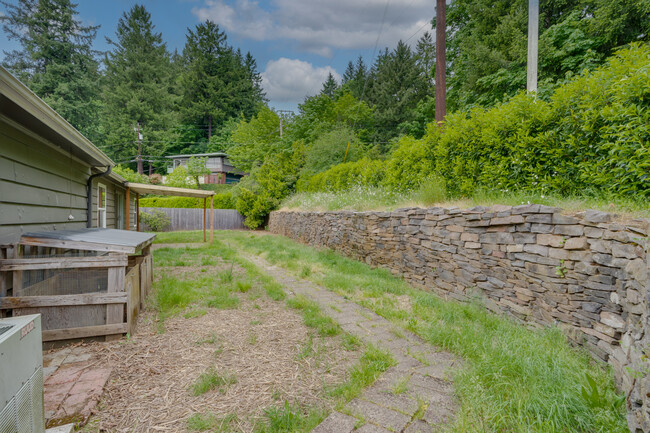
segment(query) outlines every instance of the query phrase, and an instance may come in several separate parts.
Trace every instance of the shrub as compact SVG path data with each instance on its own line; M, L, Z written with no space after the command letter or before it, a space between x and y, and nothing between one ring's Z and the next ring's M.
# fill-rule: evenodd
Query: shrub
M326 171L317 174L308 179L301 179L298 186L300 190L313 192L320 191L326 191L335 192L349 189L355 185L360 185L374 187L379 186L383 182L386 173L384 161L374 160L364 158L358 161L341 164L335 166Z
M163 231L168 228L172 224L169 218L163 211L155 210L151 213L143 212L140 213L140 221L150 228L153 232L159 232Z

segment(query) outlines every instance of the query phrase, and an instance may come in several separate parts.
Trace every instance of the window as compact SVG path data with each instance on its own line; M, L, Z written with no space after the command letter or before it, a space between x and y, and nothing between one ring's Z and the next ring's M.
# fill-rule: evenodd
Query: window
M98 188L98 192L97 196L98 198L97 207L98 211L97 216L97 227L102 228L106 228L106 204L107 200L106 195L106 186L99 183Z

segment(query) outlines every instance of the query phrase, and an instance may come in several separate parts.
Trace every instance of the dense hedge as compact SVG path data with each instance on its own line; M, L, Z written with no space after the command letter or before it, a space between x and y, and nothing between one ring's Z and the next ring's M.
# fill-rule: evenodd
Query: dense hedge
M430 123L423 138L403 137L387 162L368 161L338 165L309 179L307 190L338 190L353 182L374 184L383 178L386 186L395 189L412 189L430 175L440 175L446 182L448 192L453 195L471 195L476 189L525 190L579 195L592 192L607 191L620 196L650 196L650 47L646 44L639 44L620 51L602 67L558 88L547 102L522 93L507 102L490 109L475 109L467 113L450 113L442 130ZM357 174L364 166L378 169L366 178ZM385 176L380 172L382 163L386 168Z
M140 199L140 207L163 208L203 208L203 199L199 198L185 197L161 196L151 196ZM213 204L215 209L235 209L235 200L230 192L225 193L217 194L213 195Z

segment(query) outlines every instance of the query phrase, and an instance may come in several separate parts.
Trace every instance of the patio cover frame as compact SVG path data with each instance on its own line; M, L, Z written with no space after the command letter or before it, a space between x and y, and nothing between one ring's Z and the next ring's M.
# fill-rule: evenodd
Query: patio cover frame
M203 198L203 232L204 242L207 241L206 231L207 225L206 221L207 203L207 198L210 197L210 242L213 242L214 221L213 216L214 210L213 201L213 197L216 193L213 191L198 190L186 188L181 188L157 185L126 182L126 230L130 230L130 194L132 190L136 195L136 230L140 231L139 210L139 204L140 194L151 194L175 196L186 197Z

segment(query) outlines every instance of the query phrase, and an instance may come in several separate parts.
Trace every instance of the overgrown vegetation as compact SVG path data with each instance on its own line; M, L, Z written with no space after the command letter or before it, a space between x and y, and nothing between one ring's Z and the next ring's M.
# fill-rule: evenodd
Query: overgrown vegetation
M595 362L581 350L570 346L565 336L556 328L531 330L487 311L479 297L469 304L442 300L433 294L413 289L402 280L381 269L372 269L365 264L347 259L331 251L313 249L283 238L271 236L258 236L242 233L220 233L221 238L249 252L262 255L273 264L284 267L298 275L305 266L319 269L319 273L310 273L306 277L367 307L401 327L413 331L434 345L458 354L466 361L453 380L461 405L453 427L454 431L561 432L627 432L623 400L616 393L611 372L605 365ZM411 307L405 311L394 297L408 295ZM345 386L334 393L345 395Z

